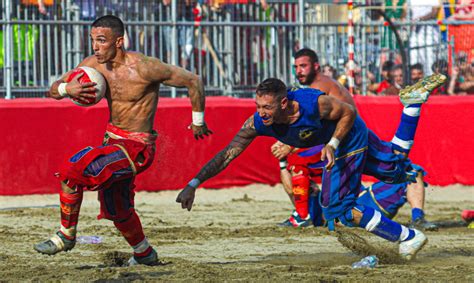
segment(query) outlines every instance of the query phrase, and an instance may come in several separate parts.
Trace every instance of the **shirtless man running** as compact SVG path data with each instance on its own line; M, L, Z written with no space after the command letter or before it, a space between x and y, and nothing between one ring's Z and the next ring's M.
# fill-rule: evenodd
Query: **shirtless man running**
M129 261L130 265L142 264L151 265L158 264L158 257L156 252L148 242L144 234L139 217L134 209L134 177L150 166L154 158L157 134L153 129L159 96L159 88L162 83L170 86L187 88L192 103L193 121L190 127L196 139L202 138L212 133L207 127L204 121L205 100L203 83L199 77L181 68L163 63L159 59L146 56L140 53L125 51L123 47L124 37L124 25L118 17L107 15L94 21L90 34L94 55L87 57L78 65L95 68L105 77L108 87L106 94L110 116L102 146L94 147L90 146L78 152L63 165L58 174L62 189L60 193L61 227L50 239L35 245L33 249L44 254L53 255L59 252L71 250L75 246L78 218L84 190L98 191L100 204L100 217L111 220L133 249L133 255ZM70 97L85 101L95 89L95 83L78 83L79 76L68 83L64 81L72 72L68 72L50 87L50 96L55 99Z

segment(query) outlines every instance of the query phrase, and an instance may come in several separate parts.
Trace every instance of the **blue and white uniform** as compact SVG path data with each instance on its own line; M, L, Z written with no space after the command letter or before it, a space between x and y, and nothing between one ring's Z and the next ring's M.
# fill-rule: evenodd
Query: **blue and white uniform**
M401 159L385 147L386 145L377 138L373 141L375 145L372 154L379 159L383 157L383 162L374 161L368 169L365 165L368 151L369 138L370 134L364 122L357 116L352 127L335 152L335 164L330 171L323 169L322 186L320 197L320 201L325 219L328 221L330 230L334 229L334 222L336 218L349 227L355 225L352 210L358 210L363 215L357 226L390 241L407 241L415 237L415 231L397 223L391 220L372 207L357 203L358 193L362 190L361 177L364 171L372 172L378 176L394 174L390 180L394 183L401 183L406 181L408 175L404 169L406 160ZM269 126L265 126L261 117L255 112L254 117L254 126L259 135L274 137L286 144L301 148L306 148L328 143L334 133L337 122L321 119L319 111L318 98L325 93L314 89L296 89L288 92L288 100L298 102L300 115L296 122L289 124L273 124Z
M358 115L352 127L335 152L335 164L331 171L324 170L323 174L322 191L320 195L320 200L325 218L330 221L344 214L352 209L355 205L357 197L361 189L361 178L365 163L367 151L368 139L368 131L366 125ZM254 115L254 124L258 135L271 136L286 144L301 148L310 147L328 143L335 131L337 121L325 120L320 118L318 102L319 97L325 93L314 89L299 89L297 90L288 92L288 99L298 103L300 115L297 121L291 124L274 124L270 126L265 126L260 116L256 112Z

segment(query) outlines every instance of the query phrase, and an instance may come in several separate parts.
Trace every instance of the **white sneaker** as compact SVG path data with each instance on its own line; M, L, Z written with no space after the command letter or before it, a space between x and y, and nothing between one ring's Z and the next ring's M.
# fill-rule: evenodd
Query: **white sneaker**
M423 247L428 241L426 237L421 231L414 229L415 233L415 237L410 240L402 242L399 245L399 253L402 258L409 261L415 258L415 257L419 250L421 250Z

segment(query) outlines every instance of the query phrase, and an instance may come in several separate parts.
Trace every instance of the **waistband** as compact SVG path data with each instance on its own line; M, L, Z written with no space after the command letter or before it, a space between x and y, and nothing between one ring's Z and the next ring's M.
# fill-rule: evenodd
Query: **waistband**
M117 127L109 123L107 126L106 130L106 134L108 134L111 138L116 139L127 139L132 140L146 144L154 144L158 136L156 131L154 129L151 133L141 132L133 132L124 130Z

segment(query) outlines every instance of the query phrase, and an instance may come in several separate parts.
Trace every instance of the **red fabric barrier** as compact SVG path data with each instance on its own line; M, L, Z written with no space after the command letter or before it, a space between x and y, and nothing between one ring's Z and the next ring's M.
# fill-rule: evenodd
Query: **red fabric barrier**
M8 101L0 99L0 130L4 136L0 143L0 195L12 195L42 193L56 193L59 189L58 181L53 175L64 160L88 145L100 145L108 117L108 111L105 101L91 108L78 107L68 100L56 101L49 99L16 99ZM213 155L226 146L243 123L255 110L255 102L251 99L237 99L221 97L209 97L206 106L206 120L215 134L203 140L195 141L190 131L185 128L191 121L191 111L189 99L161 99L155 123L159 136L155 163L144 173L137 177L137 189L151 191L182 188ZM469 124L474 118L474 97L432 97L424 107L411 158L424 167L429 173L427 180L434 185L446 185L455 183L474 184L474 175L467 162L474 160L473 147L474 129ZM275 140L261 136L221 174L204 183L205 188L218 188L255 183L276 184L279 180L278 164L269 151L269 147ZM357 97L356 101L362 116L369 126L385 140L390 140L396 129L402 108L396 97Z
M474 96L434 96L423 106L413 148L410 154L410 160L424 167L428 173L426 179L429 184L444 186L457 183L468 185L474 184L474 174L470 166L474 159L474 151L470 150L474 147L474 127L470 124L474 119ZM390 141L396 130L399 122L402 106L399 102L397 97L357 97L356 102L361 115L371 129L378 134L381 139Z

